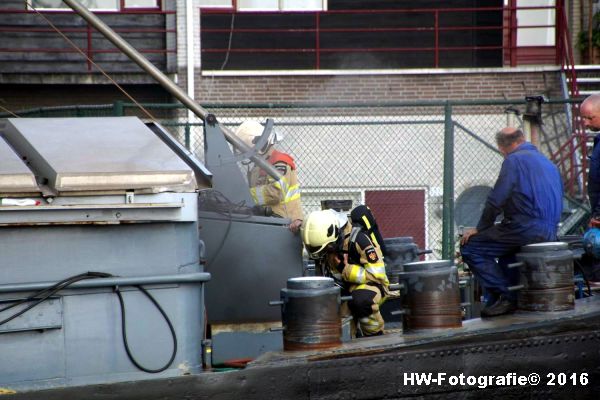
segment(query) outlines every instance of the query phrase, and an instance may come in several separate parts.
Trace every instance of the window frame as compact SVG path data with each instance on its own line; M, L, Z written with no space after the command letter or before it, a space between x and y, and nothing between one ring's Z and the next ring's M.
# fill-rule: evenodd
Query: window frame
M164 0L154 0L155 2L155 6L132 6L126 7L125 4L126 0L120 0L120 10L124 11L139 10L162 10L162 1Z
M126 0L118 0L118 4L117 8L90 8L90 11L93 11L107 13L116 13L130 11L151 11L162 10L162 0L154 0L156 6L126 6ZM35 7L38 11L49 12L55 11L62 12L68 11L73 12L69 7L59 8L41 7L34 6L36 5L31 6L28 2L26 6L28 11L33 11Z
M284 8L283 4L285 0L277 0L277 8L260 7L242 8L240 6L240 0L230 0L230 5L200 5L200 9L211 10L231 10L242 13L249 12L279 12L283 13L288 12L303 12L301 11L311 12L328 11L328 0L319 0L321 4L321 8Z
M200 4L199 8L205 10L236 10L237 4L237 0L229 0L230 5L204 5ZM200 0L200 3L202 3L202 0Z

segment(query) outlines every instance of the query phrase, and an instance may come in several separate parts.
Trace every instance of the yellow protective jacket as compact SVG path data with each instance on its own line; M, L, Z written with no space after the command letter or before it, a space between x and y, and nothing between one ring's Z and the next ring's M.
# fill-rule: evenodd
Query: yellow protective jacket
M382 296L387 296L389 293L389 282L385 270L383 255L379 247L373 243L367 232L359 228L353 228L349 222L345 227L341 235L344 235L343 250L345 259L342 271L340 274L338 262L335 259L335 255L329 255L327 258L327 264L330 271L334 276L348 284L348 288L350 292L359 286L370 283L378 285L382 290Z
M275 214L278 216L291 219L293 221L297 219L303 220L303 214L301 206L301 199L295 163L292 157L285 153L272 150L267 159L281 174L280 180L276 181L257 166L253 167L249 174L249 182L251 194L255 204L259 205L270 206Z

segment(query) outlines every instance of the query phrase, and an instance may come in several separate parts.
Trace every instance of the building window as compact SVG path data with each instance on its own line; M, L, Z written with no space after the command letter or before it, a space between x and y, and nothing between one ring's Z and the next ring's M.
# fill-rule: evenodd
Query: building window
M232 8L233 6L232 0L200 0L200 6L204 8Z
M158 0L124 0L124 8L142 8L146 9L159 8L159 4L160 5Z
M327 0L280 0L280 9L288 11L297 10L327 10Z
M235 3L238 11L304 11L319 11L327 9L327 0L237 0ZM200 3L201 7L212 8L234 8L234 3L232 0L201 0Z
M126 9L156 9L160 7L160 0L80 0L81 4L91 10L114 11L118 11ZM60 0L31 0L32 7L38 9L69 9L71 8Z
M522 7L526 9L517 9L517 19L519 28L517 30L517 46L554 46L556 37L555 28L556 15L555 14L555 0L517 0L517 7ZM532 7L547 7L536 9Z

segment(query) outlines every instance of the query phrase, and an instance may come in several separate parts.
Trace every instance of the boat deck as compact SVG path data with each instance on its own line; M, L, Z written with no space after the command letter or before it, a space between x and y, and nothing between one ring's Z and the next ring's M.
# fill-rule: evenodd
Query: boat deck
M478 337L489 337L490 335L502 337L511 337L520 336L524 338L540 334L550 334L560 326L562 332L571 326L575 331L580 322L596 316L600 318L600 295L576 300L575 309L566 311L548 312L518 311L512 314L488 319L477 318L463 321L463 326L458 328L436 329L406 332L396 329L391 329L384 335L376 337L356 339L331 349L321 349L308 351L280 352L272 352L266 353L249 364L250 367L266 365L281 362L303 362L307 360L321 360L339 358L384 352L408 350L450 341L455 342L472 342Z

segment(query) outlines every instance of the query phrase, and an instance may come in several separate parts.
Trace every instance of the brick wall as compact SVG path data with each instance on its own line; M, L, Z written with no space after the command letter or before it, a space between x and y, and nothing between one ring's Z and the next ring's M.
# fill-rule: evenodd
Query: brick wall
M550 97L559 97L559 73L550 69L531 70L524 72L445 73L414 73L378 75L351 75L271 76L205 76L197 80L196 99L201 103L242 103L351 102L360 101L369 102L384 101L466 99L483 99L522 98L526 95L543 93Z
M526 95L543 93L552 98L559 98L558 72L548 69L539 71L517 72L455 73L427 73L419 74L412 72L382 75L238 76L196 76L196 99L200 104L219 103L303 103L358 102L436 100L522 98ZM109 85L87 85L84 90L78 85L8 85L0 85L0 104L9 109L16 110L38 107L83 104L100 104L111 103L116 100L128 100L116 87ZM139 102L172 102L172 97L156 84L143 85L124 85ZM185 69L180 70L178 85L186 90Z

